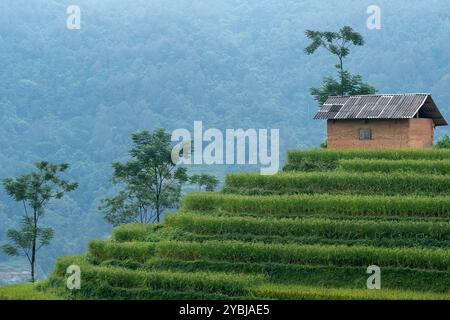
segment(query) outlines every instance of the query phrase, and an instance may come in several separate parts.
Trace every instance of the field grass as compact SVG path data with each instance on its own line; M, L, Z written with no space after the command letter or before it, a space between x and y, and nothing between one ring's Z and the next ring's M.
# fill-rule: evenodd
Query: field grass
M59 296L50 292L44 292L38 290L35 284L28 283L26 284L19 284L3 286L0 286L0 300L60 300L63 298Z
M217 193L191 193L182 198L182 211L204 211L223 210L230 213L249 213L268 216L277 215L302 215L311 213L322 214L329 214L375 216L395 216L450 217L450 196L395 196L373 195L329 195L325 194L313 195L285 195L253 196Z
M450 160L450 154L449 149L425 149L421 150L407 149L312 149L308 150L292 150L288 151L287 162L282 170L287 171L328 171L338 169L340 161L344 160L357 159L382 160Z
M382 173L328 172L313 172L299 173L280 173L272 176L262 175L255 173L240 173L227 175L223 191L227 193L248 194L252 195L265 194L307 194L324 193L347 194L375 194L394 195L399 194L406 195L410 194L429 195L446 195L450 194L450 180L446 176L436 175L424 175L412 173L394 173L386 174Z
M315 245L245 243L237 241L210 241L201 243L174 241L162 241L157 244L156 253L158 257L188 260L202 259L235 262L239 261L254 262L277 262L289 264L321 265L352 266L360 266L377 265L403 267L431 269L437 270L450 271L450 249L385 248L363 246Z
M450 149L311 149L307 150L289 150L287 158L288 163L297 163L306 158L317 161L325 160L328 161L335 161L345 159L374 159L397 160L446 160L450 159Z
M156 226L151 224L125 224L127 225L122 225L115 228L113 230L112 238L116 241L126 242L129 241L143 241L147 238L150 233L156 229Z
M339 160L339 164L338 169L346 172L369 173L375 172L382 173L397 173L401 172L406 173L448 175L450 174L450 160L384 160L362 159L351 159L349 160Z
M137 242L130 242L120 243L107 241L97 240L92 240L89 245L89 250L90 254L100 259L104 260L113 258L118 259L124 260L129 259L139 262L145 261L145 260L154 255L155 247L153 243Z
M344 288L365 288L367 279L366 267L324 265L320 266L312 265L297 265L274 262L252 263L241 261L236 262L204 260L199 259L193 260L186 260L159 258L154 257L146 261L140 268L147 270L168 270L189 272L204 271L209 271L230 273L234 272L265 275L270 283L283 284L295 284L299 285ZM450 294L450 277L446 271L405 268L401 267L382 267L382 273L383 287L388 289L401 290L409 290Z
M421 293L409 291L387 290L348 289L328 288L321 288L316 286L310 287L291 285L263 285L253 290L254 294L261 297L284 300L446 300L450 299L450 295L446 295L431 293Z
M285 218L275 219L267 217L260 217L212 216L188 213L168 214L165 221L167 225L180 228L193 233L211 235L237 233L270 236L318 236L335 239L394 238L400 239L404 238L408 239L420 237L421 239L450 240L450 222L437 222L385 221L380 222L363 220L339 220L320 218L299 218L289 219Z
M111 239L90 241L88 254L58 258L52 276L37 290L32 288L21 296L50 293L69 299L360 299L450 299L450 150L319 150L305 151L290 151L285 169L290 171L271 176L248 173L228 175L223 191L216 193L191 193L183 197L180 212L167 214L162 222L154 225L136 224L124 225L114 228ZM76 292L65 289L66 268L74 263L82 269L82 289ZM381 267L381 290L366 289L367 269L371 264Z

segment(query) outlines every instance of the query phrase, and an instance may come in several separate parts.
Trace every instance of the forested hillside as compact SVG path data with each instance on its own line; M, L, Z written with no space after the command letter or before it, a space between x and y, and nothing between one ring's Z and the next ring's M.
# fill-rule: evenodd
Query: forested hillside
M324 123L311 120L317 105L308 92L310 87L319 86L324 76L333 75L335 60L325 53L307 57L303 51L308 42L304 35L306 29L334 30L348 24L365 36L366 46L352 50L347 66L350 72L358 73L381 92L430 92L446 118L450 119L450 2L445 0L423 1L376 1L382 10L382 30L366 29L367 7L372 1L333 0L323 1L255 0L249 1L227 0L214 1L200 0L135 0L131 2L116 0L79 0L75 3L81 7L82 30L67 30L66 25L66 8L75 1L37 0L1 0L0 7L0 178L17 175L30 170L34 162L42 159L72 164L68 174L81 185L77 190L53 206L46 218L56 229L56 240L43 252L42 267L44 273L51 267L55 256L85 252L88 239L105 237L110 234L110 228L97 210L98 200L113 191L109 180L112 173L111 162L127 157L131 132L141 129L168 128L191 128L194 120L202 120L205 127L230 128L280 128L281 155L287 150L320 145L325 136ZM5 230L18 222L17 213L20 209L1 190L0 198L0 243L4 240ZM448 132L447 128L439 128L438 135Z

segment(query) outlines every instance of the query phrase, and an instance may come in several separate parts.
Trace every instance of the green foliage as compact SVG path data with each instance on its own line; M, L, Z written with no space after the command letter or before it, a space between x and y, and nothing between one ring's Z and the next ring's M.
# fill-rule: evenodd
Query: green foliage
M25 174L17 178L6 178L3 183L7 194L16 201L23 203L24 213L19 230L15 229L9 229L6 234L11 243L5 244L2 248L5 253L11 256L25 256L30 264L31 272L31 281L35 282L35 275L36 253L43 247L49 244L54 235L53 229L40 227L39 223L50 200L55 199L61 199L65 193L73 191L78 187L77 183L61 179L58 175L64 172L69 168L69 164L54 164L44 161L36 163L37 171Z
M38 252L43 247L48 245L53 238L54 232L52 228L43 228L36 225L35 224L32 217L24 216L22 219L20 230L10 229L7 232L7 236L12 244L6 244L2 247L5 253L11 256L21 256L23 252L31 262L32 251Z
M130 288L146 288L156 290L179 291L197 292L216 293L228 295L245 295L248 291L250 286L261 283L264 277L256 275L247 275L236 273L231 274L210 272L189 272L157 271L128 270L123 268L115 267L99 267L86 264L82 264L83 276L83 284L82 289L89 291L93 288L106 284L111 287ZM57 269L64 272L68 266L75 263L79 263L79 260L68 257L64 259L59 259ZM58 276L64 276L64 273L57 273Z
M349 26L344 26L337 32L324 32L309 30L305 32L306 36L312 41L310 45L305 48L305 53L309 54L313 54L318 48L323 47L332 54L338 57L341 64L344 58L347 57L350 52L349 47L350 45L359 46L364 46L364 40L362 35L355 31Z
M335 239L377 239L388 238L399 239L403 238L410 239L419 238L423 239L450 240L450 222L428 222L406 221L386 221L348 220L341 220L321 218L285 218L275 219L268 217L250 217L220 216L186 213L181 214L173 214L166 217L165 221L167 225L180 228L193 233L210 235L225 234L245 234L269 236L282 236L286 237L293 236L299 237L304 236L317 236Z
M256 299L449 299L450 233L450 205L446 164L449 158L445 151L434 149L426 152L409 150L381 150L376 152L363 150L315 150L296 153L291 164L295 170L298 165L323 172L286 173L270 176L249 173L228 175L223 193L205 192L191 193L183 198L181 212L167 214L164 221L158 225L134 224L115 227L111 241L91 241L88 256L59 258L49 288L62 288L68 298L113 299ZM81 265L83 272L83 287L77 294L69 293L64 288L65 269L72 264ZM366 290L367 266L373 264L382 266L382 291ZM230 191L261 193L281 193L267 196L224 193ZM414 195L418 192L431 195Z
M205 173L201 173L203 174L193 174L193 175L189 177L189 182L190 184L194 184L198 186L198 191L202 191L204 187L204 191L211 192L215 191L219 182L219 180L213 175Z
M306 150L292 150L288 151L287 159L287 163L284 170L309 171L334 170L338 167L340 160L356 159L387 160L446 160L450 159L450 150L444 149L321 149L317 148Z
M175 166L171 158L171 135L163 129L157 129L152 133L147 131L137 132L132 135L133 147L130 151L132 159L125 163L113 162L114 173L112 181L117 184L123 185L123 189L115 196L103 199L99 208L104 214L106 220L115 226L120 224L134 222L144 223L159 222L161 215L167 209L177 207L181 193L181 187L187 180L186 169Z
M295 285L263 285L255 289L254 292L257 296L263 296L268 298L286 300L447 300L449 295L442 295L430 293L423 293L413 292L408 290L404 291L392 290L373 290L361 289L357 290L353 289L332 288L312 286L308 287Z
M200 243L173 241L162 241L157 244L156 251L157 255L164 258L175 258L185 260L201 259L212 260L221 260L235 262L239 261L254 262L276 262L290 264L302 264L321 265L332 264L338 266L363 266L376 265L417 268L441 270L447 270L450 263L450 249L444 249L395 248L383 248L364 246L311 245L244 243L237 241L208 241Z
M266 176L255 173L245 173L231 174L227 175L224 190L227 193L250 194L297 194L304 193L308 194L319 193L342 194L411 194L434 195L442 195L450 193L450 179L441 175L423 175L412 173L392 173L388 174L378 173L329 172L312 172L304 173L301 172L297 173L282 173L270 176Z
M234 272L254 274L264 274L272 282L278 283L320 287L365 288L367 279L366 267L355 267L349 266L339 267L331 265L323 266L299 265L276 263L247 263L243 261L237 262L202 260L196 260L186 261L174 259L166 259L155 258L145 261L144 270L170 270L188 272L204 271L223 272L229 273ZM439 293L450 293L450 289L448 285L449 278L447 273L443 271L403 268L383 267L383 289L395 289L421 291L429 291Z
M287 234L288 235L264 234L261 235L256 232L240 233L235 232L231 233L218 232L213 234L189 231L189 228L169 226L148 235L143 241L154 242L158 242L162 240L179 241L186 241L201 242L215 240L226 241L231 240L245 242L250 242L290 244L294 243L298 244L347 245L363 245L385 247L408 247L439 248L450 248L450 240L438 240L428 236L400 236L396 237L377 235L357 238L357 232L351 233L348 236L336 234L335 237L328 237L321 235L320 229L309 232L305 232L305 234L296 236ZM115 266L123 266L129 268L137 268L136 263L132 261L126 260L109 259L101 262L104 264ZM342 219L355 220L351 217L341 217L321 217L327 219ZM368 217L363 217L361 220L365 222L374 222ZM130 241L142 241L136 233L136 239ZM423 222L425 221L413 221L412 222ZM386 217L385 222L389 222ZM438 220L433 223L439 223ZM130 239L133 234L130 233ZM377 217L378 221L381 218Z
M444 136L439 139L436 143L435 147L441 149L449 149L450 147L450 138L447 133Z
M125 224L114 228L113 231L112 238L116 241L120 242L135 241L143 241L147 239L148 235L156 229L156 226L151 224Z
M213 193L191 193L182 198L182 210L202 211L221 210L232 213L250 213L260 215L281 215L298 216L309 214L362 215L373 216L389 216L396 215L401 216L450 217L450 199L446 196L396 196L368 195L364 196L344 195L315 195L249 196Z
M40 212L48 203L52 199L61 199L65 193L75 190L78 186L78 184L61 179L58 175L64 172L69 168L69 164L55 164L44 161L36 163L36 171L21 176L16 179L12 178L6 178L3 182L7 194L16 201L22 201L35 211L39 218L44 212Z
M92 240L89 244L89 250L90 254L102 260L115 259L122 260L126 260L131 259L140 262L142 262L154 255L154 244L150 243L130 242L125 242L121 243L97 240Z
M64 10L59 1L35 0L35 7L21 1L0 1L0 13L9 19L0 41L2 67L0 93L0 148L0 177L17 176L29 170L34 162L44 158L54 162L66 161L72 165L67 177L80 183L79 189L48 207L46 215L55 231L54 241L40 252L39 263L46 273L58 255L86 251L88 239L105 237L112 229L97 210L98 199L117 194L117 188L110 185L112 159L123 161L130 146L129 134L141 129L168 128L190 128L194 119L203 119L205 124L219 128L263 128L277 124L282 142L280 155L289 148L318 146L324 139L324 123L313 119L306 107L315 103L306 88L321 85L322 75L332 75L333 56L323 53L313 58L301 53L309 42L298 27L298 21L336 21L336 11L339 20L353 26L362 25L361 7L350 0L309 1L284 1L282 7L278 0L248 2L244 4L226 0L192 5L192 1L137 0L131 3L117 0L83 1L79 4L88 12L101 12L102 19L88 19L89 32L68 32L64 26ZM394 41L392 32L368 32L364 36L367 44L352 52L346 66L349 71L359 73L379 89L403 91L432 89L433 96L445 104L439 106L442 113L448 118L445 102L450 100L447 63L450 42L441 39L448 39L448 20L445 12L450 12L450 1L435 1L431 7L427 1L416 1L411 7L398 0L389 2L389 10L399 19L391 19L388 24L397 36ZM4 193L0 198L0 242L6 242L6 229L16 227L18 207ZM213 168L215 176L233 168L226 166ZM39 60L35 59L36 48L47 48ZM404 21L412 21L421 26L410 33L411 26ZM449 133L448 127L439 127L439 134ZM68 212L62 218L57 212ZM2 254L0 259L10 259Z
M321 88L311 88L310 92L321 105L326 101L329 96L343 95L352 95L373 94L377 90L372 86L363 82L361 75L351 75L348 71L344 70L343 61L350 53L349 49L350 45L359 46L364 46L364 41L363 36L348 26L344 26L337 32L326 32L307 30L305 35L311 40L311 44L303 50L309 55L315 53L321 46L329 52L337 57L339 62L336 66L338 70L339 81L331 77L325 77L324 82Z
M450 174L450 160L381 160L359 159L350 159L348 160L339 160L339 169L348 172L368 172L391 173L399 173L397 172L428 174L435 174L446 175Z
M15 284L17 285L12 285L0 287L0 300L60 300L63 298L59 296L50 292L43 292L38 290L36 284Z
M362 81L362 76L357 74L355 75L350 74L347 70L338 70L338 79L330 76L324 78L322 86L319 88L310 88L310 92L314 97L321 107L330 96L349 95L351 96L356 95L362 95L375 94L377 91L375 87L371 85L366 83Z

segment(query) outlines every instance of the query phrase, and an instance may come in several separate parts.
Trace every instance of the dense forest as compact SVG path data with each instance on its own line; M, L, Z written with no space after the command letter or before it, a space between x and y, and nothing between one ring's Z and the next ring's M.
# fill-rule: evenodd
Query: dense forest
M30 171L35 162L42 160L71 163L67 176L79 183L79 188L59 202L51 205L45 221L55 227L55 241L42 252L40 263L41 276L47 273L57 255L85 252L88 239L108 237L111 229L97 209L99 199L114 192L110 179L112 174L111 161L126 159L132 131L162 127L171 130L177 128L191 128L195 120L202 120L205 127L228 128L280 128L281 155L288 149L318 146L325 138L324 122L311 120L318 105L309 94L309 87L320 85L324 76L333 74L335 60L328 54L306 55L303 51L308 42L304 34L305 29L334 30L347 24L364 35L366 46L354 50L347 62L348 71L361 74L366 81L384 93L407 92L430 92L446 118L450 118L450 2L443 0L417 1L383 0L377 1L382 11L382 30L366 29L367 8L373 1L347 0L310 1L272 0L222 0L218 1L196 0L135 0L131 2L116 0L77 0L81 10L81 30L66 29L66 8L75 1L37 0L2 0L0 4L0 179ZM0 190L0 243L4 241L6 229L18 223L17 212L22 209ZM237 168L223 167L212 169L218 175ZM449 132L446 127L436 130L439 136ZM0 255L0 261L6 261L6 257Z

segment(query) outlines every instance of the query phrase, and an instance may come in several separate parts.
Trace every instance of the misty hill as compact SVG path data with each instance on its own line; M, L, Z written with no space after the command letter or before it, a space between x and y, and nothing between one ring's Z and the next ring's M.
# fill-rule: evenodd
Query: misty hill
M366 10L371 1L297 1L257 0L244 2L235 0L211 1L152 1L136 0L131 4L120 0L77 1L82 11L82 30L67 30L66 25L66 9L73 1L28 0L5 0L0 3L1 20L0 37L0 149L0 177L14 176L29 170L34 162L42 159L72 163L71 177L80 183L80 189L50 209L47 219L56 227L56 239L43 255L42 267L46 272L57 255L84 252L88 239L106 237L111 231L96 209L98 200L113 190L109 181L112 171L109 163L127 156L131 132L141 129L166 128L191 128L194 120L202 120L206 127L229 128L279 128L283 155L288 148L302 148L319 145L325 138L324 123L311 120L317 106L307 90L312 86L318 86L324 76L333 74L334 59L325 53L312 56L304 55L303 50L308 42L304 35L306 29L335 30L347 23L365 36L366 45L353 51L345 65L352 72L358 73L381 92L430 92L446 118L450 118L450 60L450 3L446 1L410 1L406 7L403 1L379 1L382 11L382 30L366 29ZM0 200L0 243L4 238L4 230L18 221L15 211L20 209L1 192ZM448 128L438 129L438 135L448 132Z

